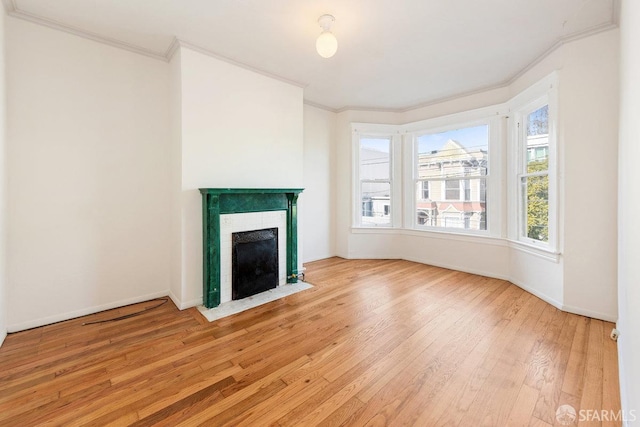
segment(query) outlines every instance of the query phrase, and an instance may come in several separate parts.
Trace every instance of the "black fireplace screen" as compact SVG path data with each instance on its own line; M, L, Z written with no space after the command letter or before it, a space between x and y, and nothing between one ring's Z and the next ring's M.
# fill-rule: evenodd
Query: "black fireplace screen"
M279 265L278 258L278 228L232 233L232 300L245 298L277 287L279 279L278 269Z

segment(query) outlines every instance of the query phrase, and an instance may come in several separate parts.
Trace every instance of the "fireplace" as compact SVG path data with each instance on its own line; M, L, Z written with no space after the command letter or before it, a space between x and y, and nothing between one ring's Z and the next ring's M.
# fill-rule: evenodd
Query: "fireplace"
M257 230L233 233L232 242L232 300L245 298L277 287L279 282L278 265L278 228Z
M227 281L232 272L231 260L227 260L225 255L221 266L221 237L225 240L224 244L226 248L226 237L221 236L221 217L233 217L237 214L246 215L263 215L265 219L259 226L232 231L235 232L275 227L266 218L272 213L283 218L280 230L279 273L280 283L298 283L297 201L302 189L265 189L201 188L203 215L203 305L207 308L212 308L220 305Z

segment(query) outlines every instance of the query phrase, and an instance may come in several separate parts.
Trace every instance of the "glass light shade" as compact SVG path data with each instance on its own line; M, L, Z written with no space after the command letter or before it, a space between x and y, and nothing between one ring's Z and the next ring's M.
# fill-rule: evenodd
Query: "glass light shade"
M321 33L316 42L316 47L318 54L324 58L330 58L336 53L338 46L337 39L330 31L326 31Z

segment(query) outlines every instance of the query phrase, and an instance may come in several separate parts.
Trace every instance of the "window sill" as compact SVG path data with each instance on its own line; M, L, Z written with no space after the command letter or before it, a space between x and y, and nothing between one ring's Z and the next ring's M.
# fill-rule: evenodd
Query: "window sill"
M508 247L555 263L560 261L561 253L553 249L537 246L523 242L495 236L463 233L447 231L424 230L404 228L382 227L351 227L352 234L371 234L394 235L402 235L422 237L433 239L442 239L469 243Z
M351 229L352 233L357 234L374 234L382 232L384 234L393 234L398 233L401 229L388 226L365 227L363 226L352 226Z
M458 232L454 231L417 229L401 229L401 234L406 235L448 240L459 241L470 243L488 244L498 246L506 246L506 245L503 239L492 236L488 234L466 233Z
M501 246L508 246L505 239L485 234L480 234L464 233L452 231L428 230L406 228L378 227L352 227L350 231L354 234L394 234L441 239L458 241L462 241L470 243L477 243Z
M516 240L507 239L509 246L512 248L525 253L530 254L555 263L558 263L560 259L561 253L553 248L540 246Z

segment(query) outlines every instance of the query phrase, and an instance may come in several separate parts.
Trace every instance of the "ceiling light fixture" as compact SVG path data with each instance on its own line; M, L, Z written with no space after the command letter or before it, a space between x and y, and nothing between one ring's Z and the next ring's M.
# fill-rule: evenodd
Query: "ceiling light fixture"
M331 58L336 52L338 47L337 38L330 32L331 27L335 21L335 19L332 15L324 14L318 20L318 22L323 31L317 39L316 44L317 53L324 58Z

